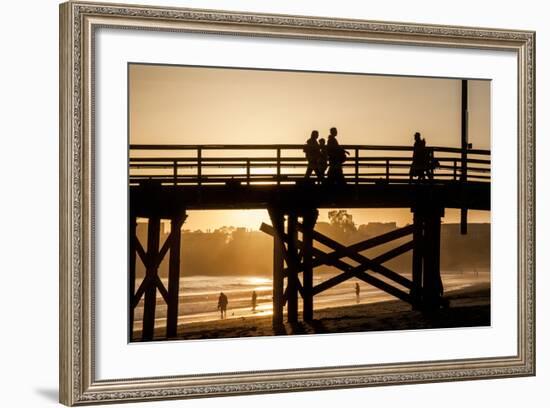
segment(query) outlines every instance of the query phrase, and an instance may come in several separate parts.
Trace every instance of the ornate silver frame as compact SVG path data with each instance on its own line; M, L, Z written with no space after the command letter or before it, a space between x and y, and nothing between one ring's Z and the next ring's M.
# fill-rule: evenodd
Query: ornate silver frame
M365 21L282 15L250 14L236 12L73 2L60 5L60 401L65 405L184 398L273 392L330 389L352 387L523 376L535 375L535 32L526 31ZM166 378L144 378L101 380L95 379L94 328L93 310L94 298L94 281L93 226L92 222L94 189L93 172L93 61L94 29L107 26L125 28L174 31L192 31L249 36L261 36L421 45L514 51L518 59L518 193L518 348L516 356L408 363L253 372L249 373L182 376Z

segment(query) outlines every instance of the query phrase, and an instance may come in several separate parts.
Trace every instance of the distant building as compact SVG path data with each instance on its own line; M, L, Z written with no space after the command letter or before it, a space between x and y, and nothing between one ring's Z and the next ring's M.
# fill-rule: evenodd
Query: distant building
M370 236L374 236L383 234L391 231L397 229L397 225L396 222L371 222L369 223L360 225L358 229L359 233Z

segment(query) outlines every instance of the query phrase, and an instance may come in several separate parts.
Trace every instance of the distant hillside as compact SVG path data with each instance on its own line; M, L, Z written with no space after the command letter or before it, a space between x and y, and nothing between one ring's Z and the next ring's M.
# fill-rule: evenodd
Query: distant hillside
M251 231L240 228L225 227L214 231L205 232L199 231L182 231L181 264L182 275L249 275L272 276L272 261L273 241L271 237L261 231ZM468 224L468 235L459 235L459 224L443 224L441 232L441 271L448 272L490 269L490 224ZM351 230L344 230L339 226L320 221L315 229L347 245L379 235L397 228L396 223L372 223L355 227ZM386 266L399 272L410 272L411 256L410 252L386 263ZM365 252L365 256L373 257L411 239L409 236L396 242ZM146 224L138 224L137 235L145 248L147 228ZM160 268L160 276L167 276L168 262L166 257ZM145 271L142 263L138 261L137 272L138 276L143 276ZM167 237L164 233L161 242Z

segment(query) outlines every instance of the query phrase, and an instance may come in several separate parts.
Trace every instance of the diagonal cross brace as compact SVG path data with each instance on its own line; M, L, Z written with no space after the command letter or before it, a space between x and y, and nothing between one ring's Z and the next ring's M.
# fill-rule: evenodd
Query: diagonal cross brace
M138 304L142 297L147 287L151 283L156 286L165 301L168 302L168 292L166 288L158 276L153 277L152 275L146 275L135 294L131 304L134 309Z
M338 259L330 261L327 265L331 265L345 271L352 270L359 271L359 273L365 272L371 270L380 274L409 289L412 289L412 282L408 279L400 275L381 264L410 250L414 247L412 240L380 255L372 259L364 257L365 261L358 266L354 267L345 262ZM318 257L322 257L326 255L326 253L318 249L314 248L314 254ZM348 276L345 280L353 276Z
M414 225L409 225L389 232L360 242L346 247L339 243L316 231L313 231L313 238L323 244L335 250L333 252L326 254L326 259L336 259L355 254L389 242L403 237L412 233L414 229ZM315 262L320 262L319 265L326 263L325 259L319 259ZM298 230L303 232L303 225L298 223ZM344 255L339 254L344 251Z
M412 242L408 242L381 255L369 261L368 265L360 265L353 267L347 263L337 258L331 261L331 265L345 272L318 285L313 288L313 295L317 294L353 277L360 279L396 297L409 303L412 303L412 298L408 293L391 285L386 282L367 273L368 269L372 269L376 272L383 271L388 271L407 281L408 287L413 285L411 281L378 264L374 261L384 262L391 258L407 251L413 247ZM259 229L270 235L274 236L275 232L272 226L263 223ZM317 248L313 248L313 254L317 257L326 257L327 253ZM288 238L285 233L279 236L283 241Z
M354 269L351 265L341 261L339 258L348 257L360 263L356 268L359 272L365 272L369 269L382 275L411 290L413 284L411 281L386 267L381 264L410 250L413 248L413 243L409 242L393 249L372 259L370 259L354 251L362 250L382 244L409 234L412 228L408 226L382 235L347 247L319 233L314 231L313 237L322 244L336 250L333 252L329 253L313 248L315 258L313 262L313 266L319 266L324 264L331 265L343 270ZM263 223L260 228L261 231L273 236L275 232L273 227ZM288 238L284 233L280 238L285 242ZM300 273L303 269L303 263L297 268ZM339 283L354 276L352 275L338 282ZM288 267L284 272L288 275ZM298 223L298 229L303 228ZM297 243L301 246L301 240Z
M336 260L332 265L344 272L319 284L313 288L313 294L316 295L330 288L351 278L355 277L364 281L400 299L410 303L412 302L411 296L406 292L389 284L386 282L367 273L369 267L365 265L360 265L353 267L347 263L341 260ZM314 252L323 254L324 252L314 248Z
M403 253L412 248L412 246L404 251L397 250L398 248L403 249L403 246L397 248L377 257L378 261L368 258L358 252L360 252L388 242L403 237L412 233L414 226L410 225L352 245L348 247L318 232L313 231L313 238L322 244L334 250L333 252L317 257L312 265L316 266L326 264L331 264L333 260L347 257L361 264L368 265L368 268L404 286L410 290L412 287L412 282L406 278L380 264L389 260ZM303 228L299 224L298 229Z
M176 225L176 228L172 230L158 253L153 256L151 254L147 254L136 235L133 238L136 251L143 263L147 271L146 275L141 283L132 300L132 307L136 307L143 295L147 286L152 282L152 284L156 285L164 300L168 303L168 292L164 285L156 273L163 259L166 255L171 246L174 235L172 234L179 232L181 227L187 217L180 217Z

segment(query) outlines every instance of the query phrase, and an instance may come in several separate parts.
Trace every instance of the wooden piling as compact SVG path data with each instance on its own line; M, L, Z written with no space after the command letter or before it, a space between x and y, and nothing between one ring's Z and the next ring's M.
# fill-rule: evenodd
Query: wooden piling
M181 248L181 227L187 216L184 214L175 217L171 219L171 230L170 235L167 239L171 240L170 245L169 272L168 291L167 312L167 338L176 337L177 333L179 305L180 268Z
M136 273L136 242L137 238L136 234L137 222L137 217L131 214L129 218L129 236L128 240L129 254L129 273L128 277L129 281L128 288L128 302L129 324L128 330L129 330L128 336L131 341L134 324L134 312L133 301L135 293Z
M304 215L303 220L303 248L302 246L303 262L303 320L308 321L313 320L313 266L312 262L313 250L313 232L318 214L318 210L313 210L309 213Z
M287 281L287 319L289 323L296 323L298 320L298 274L297 267L298 263L297 254L297 241L298 237L297 222L297 214L289 214L287 224L288 235L287 256L287 264L289 271Z
M425 237L424 242L425 248L423 282L423 292L424 304L427 309L432 309L437 308L440 304L440 298L442 294L442 287L440 271L440 240L441 216L439 212L434 211L426 215L425 232Z
M270 210L269 212L273 227L275 231L274 237L273 256L273 314L272 321L274 326L279 326L283 323L284 291L284 274L283 241L282 237L284 233L284 218L282 214L276 211Z
M412 264L412 276L413 286L411 290L411 295L413 299L415 308L419 307L421 303L422 280L423 260L424 255L423 252L423 239L424 219L420 213L414 211L413 222L414 227L413 232L413 241Z
M152 340L154 335L156 304L156 295L157 289L155 276L158 270L157 262L155 262L158 255L160 235L160 217L150 217L148 224L147 261L146 278L148 282L144 292L144 305L143 320L142 341Z

